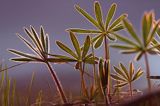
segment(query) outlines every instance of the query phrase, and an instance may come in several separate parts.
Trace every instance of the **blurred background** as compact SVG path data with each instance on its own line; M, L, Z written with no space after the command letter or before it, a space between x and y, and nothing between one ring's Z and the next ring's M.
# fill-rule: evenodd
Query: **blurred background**
M9 66L18 64L8 60L15 56L7 52L7 49L11 48L24 51L30 53L31 53L23 43L17 38L16 33L20 33L23 37L27 37L23 31L23 27L28 27L32 24L38 32L40 25L43 25L45 32L49 34L51 45L50 44L51 53L60 54L64 54L63 50L62 52L56 45L54 41L59 40L72 47L68 33L64 30L72 27L93 29L94 27L83 17L74 10L74 5L77 4L84 9L93 16L94 15L93 6L94 0L0 0L0 61ZM104 15L106 15L110 5L114 2L118 4L118 7L114 19L118 17L121 13L127 13L129 19L135 27L138 34L140 34L141 24L141 18L144 12L147 11L154 10L156 15L156 19L160 18L160 0L98 0L101 4ZM16 79L18 84L19 88L25 88L29 82L33 71L35 72L35 81L34 86L40 89L46 89L48 81L55 88L54 84L51 79L46 67L42 64L27 64L8 70L11 78ZM61 65L55 64L53 66L67 92L68 91L78 91L80 87L79 86L79 71L74 70L73 66L66 64ZM111 66L115 65L117 66L120 61L127 66L129 62L134 60L133 59L135 55L123 55L118 52L120 51L110 48L111 60ZM149 56L149 60L151 71L151 75L160 75L160 56ZM146 83L145 75L143 75L143 78L139 79L135 84L134 82L134 87L142 90L146 88ZM143 58L139 62L134 62L136 67L136 68L141 67L145 71L144 61ZM103 56L103 49L101 48L96 50L96 54L99 58ZM82 44L85 35L77 35ZM129 36L124 32L119 32L125 36ZM88 71L92 72L92 69Z

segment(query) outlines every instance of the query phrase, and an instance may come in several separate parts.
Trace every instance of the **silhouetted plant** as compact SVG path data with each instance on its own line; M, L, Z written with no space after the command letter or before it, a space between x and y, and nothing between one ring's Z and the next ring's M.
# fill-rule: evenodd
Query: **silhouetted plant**
M135 70L132 61L129 65L129 70L127 70L127 68L121 63L119 64L119 68L115 66L114 67L114 72L115 70L116 74L111 74L111 76L116 82L117 80L121 83L115 85L115 87L122 87L126 85L129 85L129 89L131 97L132 97L132 82L133 82L139 78L140 78L143 73L143 72L140 67L136 72Z
M66 53L70 55L70 56L59 55L55 55L51 54L50 55L63 60L66 60L66 62L76 62L75 67L77 69L80 71L81 79L81 91L83 96L83 92L85 92L86 86L84 76L85 69L84 71L85 65L86 63L93 64L97 62L95 61L97 58L92 56L94 55L91 52L89 55L88 51L89 53L90 43L91 45L90 41L90 37L88 35L86 38L84 42L84 45L82 46L81 47L74 33L72 32L68 33L70 34L70 38L76 52L76 53L64 44L59 41L56 41L56 43L60 49L61 49L66 52Z
M149 66L147 53L153 55L157 54L158 53L156 49L155 51L155 48L160 45L156 45L152 46L151 44L154 38L155 33L158 27L158 23L159 23L158 21L153 29L152 27L153 23L153 19L154 13L152 12L147 13L147 12L143 15L142 24L142 42L141 40L136 33L134 28L130 22L126 19L123 20L124 25L132 38L133 38L133 41L126 37L120 36L122 35L114 34L117 38L117 39L126 44L113 44L110 46L118 49L122 49L121 53L126 54L138 53L137 54L135 58L138 61L144 54L145 59L146 69L146 74L148 85L148 90L151 91L151 83L149 78L150 74L150 71Z
M12 61L21 62L37 62L44 63L46 64L53 79L55 81L56 87L58 91L63 103L67 103L67 99L65 95L61 84L57 76L50 63L48 62L52 62L56 63L61 62L64 60L53 58L49 58L48 53L49 55L50 50L49 46L50 46L49 38L47 34L44 31L43 27L41 25L40 32L40 38L34 28L31 26L29 31L27 28L24 28L25 31L27 35L30 39L32 42L29 41L24 38L19 34L17 34L20 39L28 46L28 48L34 52L34 55L18 51L13 49L9 49L9 53L10 52L20 57L15 58L11 58Z

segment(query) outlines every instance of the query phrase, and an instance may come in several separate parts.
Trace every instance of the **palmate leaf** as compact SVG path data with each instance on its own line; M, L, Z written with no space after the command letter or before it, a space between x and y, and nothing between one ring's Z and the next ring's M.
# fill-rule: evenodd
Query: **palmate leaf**
M113 30L111 29L113 28L118 25L119 25L120 22L125 19L128 15L127 14L123 14L117 18L109 27L109 30Z
M39 53L40 52L36 50L35 47L32 46L32 44L19 34L16 35L30 48L33 52L34 52L40 56L42 55Z
M141 45L142 44L136 33L133 28L131 23L128 23L130 22L126 19L123 20L124 25L127 29L127 30L134 39Z
M60 46L60 50L61 49L75 58L77 58L77 55L69 48L59 41L56 41L56 43L58 46L59 48Z
M31 40L33 44L37 47L39 51L41 51L40 47L34 37L32 33L26 28L24 28L24 30L26 34Z
M70 34L70 38L75 49L78 56L80 57L81 55L81 49L78 41L77 38L76 38L74 33L73 32L69 32Z
M125 66L121 63L119 63L119 65L122 70L126 75L129 80L129 76L130 77L128 72Z
M101 28L102 30L103 28L103 32L105 30L104 27L103 23L103 19L101 7L98 1L97 0L94 4L95 15L99 25Z
M88 20L90 21L88 22L90 22L99 29L102 30L101 28L94 18L93 18L85 11L77 5L75 5L75 9L81 14Z
M126 79L128 79L127 75L121 70L118 68L114 66L114 71L121 76Z
M110 8L106 17L105 27L106 31L108 27L110 22L111 22L112 19L115 13L117 5L114 3L113 3Z
M72 29L67 29L67 31L69 31L78 33L83 34L91 34L89 33L95 34L102 33L102 32L98 30L86 29L74 28L70 28Z

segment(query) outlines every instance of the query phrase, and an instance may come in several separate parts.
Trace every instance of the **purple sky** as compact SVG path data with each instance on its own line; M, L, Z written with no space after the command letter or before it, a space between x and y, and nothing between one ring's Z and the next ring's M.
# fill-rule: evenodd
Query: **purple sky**
M71 45L68 37L68 33L64 30L71 27L84 28L95 28L91 24L86 21L83 17L76 12L74 8L74 4L78 4L84 9L92 15L93 15L93 0L1 0L0 3L0 56L0 60L4 60L7 64L11 65L14 63L7 60L14 56L8 53L5 49L12 48L29 52L20 40L16 37L15 33L20 33L25 36L22 27L29 27L29 25L33 25L37 30L41 24L43 25L47 33L49 34L51 42L51 50L55 53L64 53L58 49L55 44L55 40L60 40L69 45ZM160 16L160 1L158 0L103 0L99 0L102 6L103 13L107 13L109 6L114 2L118 4L118 8L115 17L119 16L120 14L125 12L128 13L128 17L137 29L139 32L141 18L144 11L148 11L154 9L157 20ZM120 60L125 62L123 63L128 63L133 56L122 55L117 53L119 51L111 49L111 60L116 66ZM159 72L160 66L158 62L160 57L152 56L151 55L150 59L152 74L160 74ZM64 70L59 72L59 74L65 70L66 76L70 77L69 76L70 72L78 74L70 67L66 65L64 66L68 68L68 70L60 66L56 66L57 70ZM37 69L38 64L37 66L26 65L28 66L21 66L15 70L21 70L25 68L29 66L32 68L28 68L24 70ZM140 62L135 65L144 67L143 58ZM101 49L97 51L97 56L102 56ZM21 76L25 75L22 72L25 72L21 71L21 75ZM15 73L19 75L19 71ZM84 37L79 37L80 40ZM68 80L67 78L64 80Z

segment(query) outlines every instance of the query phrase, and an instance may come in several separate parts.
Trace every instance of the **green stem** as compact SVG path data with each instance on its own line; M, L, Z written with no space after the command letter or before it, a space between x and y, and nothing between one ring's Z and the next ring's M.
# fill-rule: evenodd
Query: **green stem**
M150 71L148 59L147 53L144 53L145 58L146 70L146 75L148 86L148 91L151 92L151 86L150 75Z
M49 70L49 72L50 72L52 77L55 82L57 89L62 100L64 104L68 103L68 102L63 89L61 84L56 74L51 65L47 62L45 62Z

